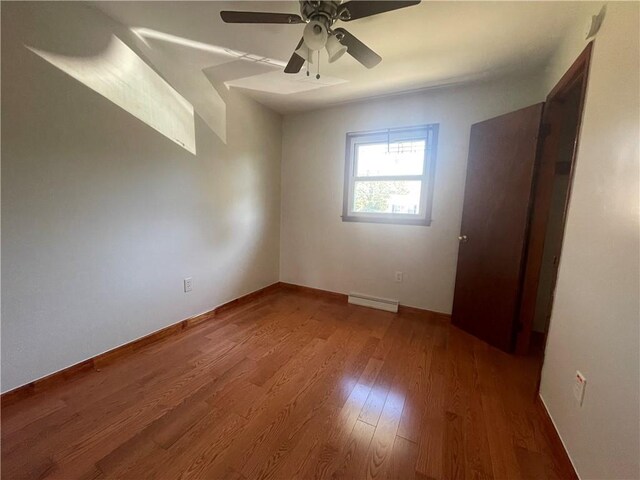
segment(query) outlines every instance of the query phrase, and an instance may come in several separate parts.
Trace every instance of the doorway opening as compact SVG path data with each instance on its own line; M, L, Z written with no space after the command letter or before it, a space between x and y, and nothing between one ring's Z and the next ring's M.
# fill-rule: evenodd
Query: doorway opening
M516 339L516 353L523 354L544 352L552 309L566 221L566 216L575 164L592 44L590 43L549 94L544 108L539 149L540 153L536 175L521 300L519 315L520 330Z

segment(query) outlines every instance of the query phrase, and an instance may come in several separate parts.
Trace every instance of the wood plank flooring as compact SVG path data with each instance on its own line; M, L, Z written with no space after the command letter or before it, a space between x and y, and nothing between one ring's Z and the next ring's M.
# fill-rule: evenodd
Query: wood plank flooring
M106 366L2 409L2 478L7 479L254 479L333 478L358 479L575 478L570 466L557 448L533 399L539 358L511 357L469 336L435 315L414 312L394 314L349 305L338 299L285 290L274 292L228 311L220 317L146 347Z

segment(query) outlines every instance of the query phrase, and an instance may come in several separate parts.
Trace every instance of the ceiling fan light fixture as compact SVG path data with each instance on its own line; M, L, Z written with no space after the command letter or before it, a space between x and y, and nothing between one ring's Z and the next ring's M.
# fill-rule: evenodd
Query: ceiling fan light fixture
M343 28L334 28L337 21L347 22L413 6L421 3L421 0L299 0L300 8L300 15L288 13L237 11L221 11L220 15L224 23L265 24L306 24L303 34L284 69L285 74L298 74L306 62L311 63L313 53L326 48L330 63L334 62L346 53L368 69L375 67L383 60L380 56L360 40ZM321 78L318 71L316 78Z
M314 63L313 61L313 57L312 50L307 47L306 43L303 42L301 46L296 50L295 49L295 53L306 61L312 64Z
M326 45L328 38L328 34L326 26L321 22L315 20L309 22L304 29L303 37L308 49L315 51L321 50Z
M341 44L336 35L331 35L328 39L326 43L326 48L328 55L328 60L330 64L334 62L347 52L347 47Z

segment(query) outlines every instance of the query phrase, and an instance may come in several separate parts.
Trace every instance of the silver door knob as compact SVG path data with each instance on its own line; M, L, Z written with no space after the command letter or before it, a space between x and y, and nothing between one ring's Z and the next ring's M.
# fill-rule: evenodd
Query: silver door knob
M468 241L468 237L465 235L461 235L463 236L459 236L458 238L461 243L466 243Z

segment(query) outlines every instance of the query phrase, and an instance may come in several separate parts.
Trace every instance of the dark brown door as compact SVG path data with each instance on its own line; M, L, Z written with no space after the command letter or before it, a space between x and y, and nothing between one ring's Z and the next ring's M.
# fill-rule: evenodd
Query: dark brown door
M513 350L516 317L521 285L537 145L543 104L541 103L473 125L471 129L470 143L452 318L453 324L505 351Z

